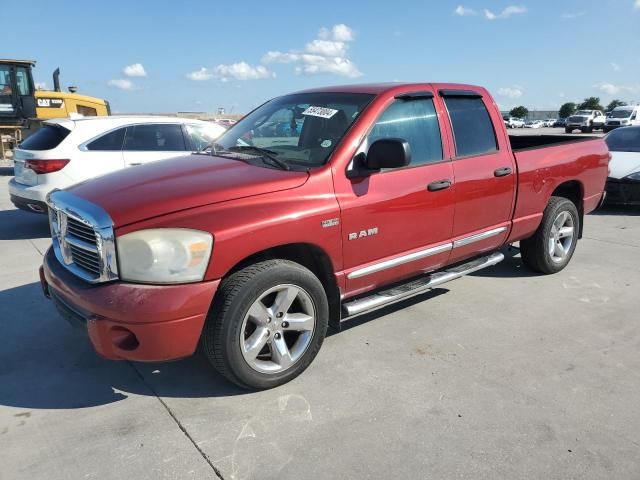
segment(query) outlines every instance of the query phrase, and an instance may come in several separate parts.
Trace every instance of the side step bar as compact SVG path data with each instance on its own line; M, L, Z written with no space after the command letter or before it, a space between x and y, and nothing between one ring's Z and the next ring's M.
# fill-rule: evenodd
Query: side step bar
M423 293L432 288L476 271L495 265L504 259L504 254L497 252L488 256L477 258L467 263L461 264L446 270L433 273L415 280L376 292L367 296L348 301L343 304L343 319L345 319L398 302L416 295Z

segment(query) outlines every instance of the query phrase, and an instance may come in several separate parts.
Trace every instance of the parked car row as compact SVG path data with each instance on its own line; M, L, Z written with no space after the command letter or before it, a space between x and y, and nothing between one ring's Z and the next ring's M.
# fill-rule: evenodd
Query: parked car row
M557 119L535 120L530 121L526 121L522 119L514 117L504 117L504 123L507 128L532 128L553 127L560 121ZM564 123L561 125L564 126Z

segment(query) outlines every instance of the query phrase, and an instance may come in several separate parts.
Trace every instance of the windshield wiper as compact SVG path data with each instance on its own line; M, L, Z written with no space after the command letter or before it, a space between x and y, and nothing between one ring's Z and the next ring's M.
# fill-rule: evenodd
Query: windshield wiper
M289 165L284 162L276 157L278 153L272 150L262 148L248 145L249 146L234 146L227 149L230 151L253 151L259 153L263 160L267 159L280 168L284 170L290 170Z

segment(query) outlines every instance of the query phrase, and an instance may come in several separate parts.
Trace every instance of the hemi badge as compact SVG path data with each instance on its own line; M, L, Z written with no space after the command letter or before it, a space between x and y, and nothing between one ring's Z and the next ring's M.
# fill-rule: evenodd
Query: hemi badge
M337 218L332 218L334 219L323 220L321 223L322 227L325 228L326 228L339 225L339 219Z

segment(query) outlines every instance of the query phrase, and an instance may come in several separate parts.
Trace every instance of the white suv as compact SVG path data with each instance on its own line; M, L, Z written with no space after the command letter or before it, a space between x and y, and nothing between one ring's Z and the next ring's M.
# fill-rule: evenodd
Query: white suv
M14 153L14 178L9 181L10 199L17 208L39 213L47 213L46 195L55 188L62 189L91 178L131 166L174 157L204 148L226 130L223 126L198 120L169 117L139 116L111 116L68 119L58 119L46 121L41 128L21 143Z

